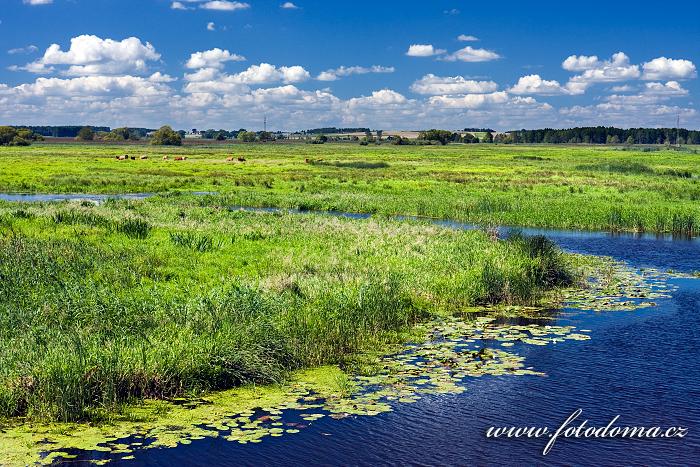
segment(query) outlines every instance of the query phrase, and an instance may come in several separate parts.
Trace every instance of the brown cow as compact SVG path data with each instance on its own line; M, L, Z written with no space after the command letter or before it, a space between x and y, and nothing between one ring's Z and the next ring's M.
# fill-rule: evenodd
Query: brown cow
M173 159L176 161L182 161L186 160L184 156L177 156Z
M235 159L233 157L229 157L227 158L226 159L227 162L231 162Z
M307 164L311 163L310 159L309 158L305 158L304 162Z
M240 162L244 162L247 160L244 157L240 156L236 159Z

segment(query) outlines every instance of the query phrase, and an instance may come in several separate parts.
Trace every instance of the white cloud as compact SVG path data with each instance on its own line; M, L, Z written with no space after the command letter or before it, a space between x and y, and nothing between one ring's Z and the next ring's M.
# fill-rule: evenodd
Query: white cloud
M388 67L376 65L370 67L354 66L347 67L341 66L335 69L326 70L318 75L317 80L322 81L334 81L342 77L346 77L355 74L384 73L393 73L396 69L393 67Z
M221 0L215 0L211 1L208 1L200 5L199 8L208 10L229 11L244 10L250 8L250 4L242 2L235 1Z
M54 0L23 0L24 5L25 4L32 5L45 5L52 4Z
M433 74L428 74L413 83L410 88L412 92L424 95L436 95L475 94L491 93L497 90L498 86L494 81L482 81L468 80L462 76L446 77L440 77Z
M36 73L46 73L54 71L54 66L68 66L62 73L71 76L79 76L108 74L112 75L130 73L142 73L147 71L147 61L158 61L161 56L150 43L143 44L138 38L132 37L119 41L108 39L103 39L93 35L82 35L71 39L71 45L69 50L63 51L59 44L52 44L45 52L42 58L25 66L15 68Z
M697 77L696 67L691 61L682 59L678 60L664 57L659 57L643 64L643 74L642 79L649 80L676 79L686 79Z
M499 54L491 50L474 48L470 46L468 46L442 58L447 61L479 62L483 62L495 60L501 58Z
M211 22L207 23L207 30L210 31L214 31L216 30L216 26L214 22Z
M433 96L427 101L431 105L447 108L474 109L493 104L502 104L508 102L509 98L508 93L501 91L487 94L469 94L462 96Z
M180 10L189 10L192 9L186 6L186 5L179 1L173 1L171 5L171 9Z
M277 82L292 83L297 83L305 81L310 78L310 73L300 66L293 66L289 67L283 66L279 68L273 65L265 63L258 65L252 65L246 70L237 74L233 75L233 81L242 84L264 84Z
M582 74L572 77L565 87L573 94L583 94L593 83L617 82L630 80L639 78L641 74L638 65L634 65L630 64L629 57L621 51L612 56L611 60L605 61L591 60L596 57L582 57L588 60L581 61L579 56L577 62L571 61L567 66L577 68L586 67Z
M368 107L400 105L410 102L401 94L395 91L388 89L384 89L379 91L374 91L371 96L348 99L348 107Z
M562 68L568 71L583 71L599 67L602 63L597 56L584 56L570 55L562 64Z
M630 92L636 89L634 87L630 85L620 85L618 86L613 86L610 90L613 92Z
M676 81L669 81L665 83L653 82L645 83L645 93L650 94L664 96L684 96L688 94L688 91L682 87L680 83Z
M459 15L461 12L459 9L455 8L447 10L443 10L443 14L453 16Z
M30 45L25 47L15 48L8 50L7 53L11 55L22 54L29 54L37 52L39 50L37 46L33 45Z
M285 9L299 9L299 7L295 4L292 2L286 2L280 5L280 8Z
M557 95L570 94L571 92L566 88L561 86L559 82L555 80L543 80L538 74L534 74L521 77L517 83L507 91L512 94L521 95Z
M433 45L427 44L412 44L409 48L406 54L407 56L418 57L428 57L443 54L447 51L443 49L436 49Z
M480 40L476 37L472 35L468 35L462 34L457 37L458 42L459 41L464 42L469 42L478 41Z
M190 69L210 68L214 68L218 69L223 68L225 62L234 61L246 61L245 57L237 54L232 54L227 50L223 50L219 48L215 48L210 50L192 53L190 59L186 62L185 66Z

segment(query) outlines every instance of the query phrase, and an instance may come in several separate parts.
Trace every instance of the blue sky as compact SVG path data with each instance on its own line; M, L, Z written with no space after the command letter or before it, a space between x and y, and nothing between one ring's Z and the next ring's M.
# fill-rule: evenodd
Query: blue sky
M379 129L463 128L487 126L500 129L593 125L640 126L673 126L679 113L684 127L700 128L694 95L699 92L696 64L700 62L700 29L697 25L700 9L697 2L678 2L674 13L655 2L590 1L583 3L543 1L524 7L522 2L411 1L371 2L224 0L4 0L0 15L0 124L82 124L155 127L167 123L179 128L260 128L265 114L273 129L291 130L322 126L368 126Z

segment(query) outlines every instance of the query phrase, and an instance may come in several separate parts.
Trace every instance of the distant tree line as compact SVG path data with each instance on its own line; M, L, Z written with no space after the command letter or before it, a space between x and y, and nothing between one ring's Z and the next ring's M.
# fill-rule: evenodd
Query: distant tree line
M19 128L7 126L0 126L0 146L28 146L34 141L43 140L43 136L32 131L32 130L23 127Z
M77 137L80 130L85 127L81 126L20 126L17 128L25 128L30 130L37 134L47 137L66 137L73 138ZM110 132L110 127L105 127L91 126L90 128L95 132Z
M319 134L332 134L355 133L367 133L372 131L368 128L343 128L330 127L326 128L318 128L307 130L301 131L300 134L308 134L312 135Z
M552 129L524 130L512 131L497 135L497 142L505 143L546 144L670 144L700 144L700 131L682 129L678 131L680 138L677 142L677 130L673 128L638 128L624 129L598 126L600 127L579 127L567 129Z

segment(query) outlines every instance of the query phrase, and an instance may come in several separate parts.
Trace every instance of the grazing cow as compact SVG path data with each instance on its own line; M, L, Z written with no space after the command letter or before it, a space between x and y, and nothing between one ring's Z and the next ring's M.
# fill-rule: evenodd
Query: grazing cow
M128 156L124 155L120 156L118 156L118 160L122 161L127 160L128 160Z
M240 156L236 159L240 162L244 162L247 160L244 157Z
M228 162L232 162L234 159L233 157L229 157L225 160Z
M176 161L183 161L187 159L183 156L177 156L173 159Z
M307 164L311 163L310 159L309 158L305 158L304 162Z
M136 156L131 156L131 160L136 160Z
M140 160L147 160L148 158L148 156L146 155L142 155L141 157L140 155Z
M163 156L162 160L166 161L170 159L169 158L168 155L164 155L166 156Z

